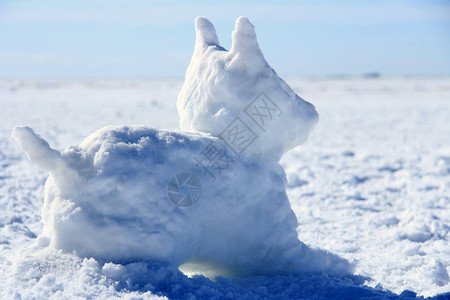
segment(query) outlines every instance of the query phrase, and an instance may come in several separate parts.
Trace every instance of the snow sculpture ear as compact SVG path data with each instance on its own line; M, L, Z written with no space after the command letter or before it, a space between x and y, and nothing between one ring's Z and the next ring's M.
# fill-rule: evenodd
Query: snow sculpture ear
M258 44L254 25L245 17L240 16L236 21L235 25L235 29L232 34L232 46L229 53L238 54L244 57L252 56L263 57L263 55L260 49Z
M213 25L207 18L203 17L197 17L195 20L196 42L196 46L208 46L215 45L219 46L219 42L215 29Z
M239 70L242 72L253 75L263 72L265 72L270 69L259 47L255 31L255 28L246 17L240 17L236 20L235 29L232 34L232 46L229 52L231 60L228 66L230 70Z

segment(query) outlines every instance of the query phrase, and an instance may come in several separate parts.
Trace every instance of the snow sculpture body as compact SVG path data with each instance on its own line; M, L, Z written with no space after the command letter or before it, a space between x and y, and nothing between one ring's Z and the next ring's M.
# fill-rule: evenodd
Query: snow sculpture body
M186 262L206 263L216 274L237 275L326 272L336 274L350 274L353 267L346 261L324 250L310 248L297 239L297 223L285 191L285 174L278 162L284 152L304 142L319 118L313 106L297 96L266 62L258 46L253 25L244 17L237 19L231 51L227 51L220 46L213 26L207 19L198 17L196 21L196 41L194 54L177 102L183 130L197 133L162 131L142 126L110 126L93 133L79 145L69 146L62 152L53 149L29 127L16 127L12 133L32 162L50 173L45 189L45 201L42 213L43 231L38 238L38 245L55 247L85 257L93 257L101 261L124 263L140 260L160 260L178 266ZM222 169L205 166L205 157L211 160L213 156L222 163ZM241 125L248 130L248 135L242 139L231 133ZM201 182L201 188L194 190L188 181L194 178ZM185 180L188 188L187 195L178 189ZM187 196L177 202L169 201L169 196ZM186 199L198 201L184 206Z

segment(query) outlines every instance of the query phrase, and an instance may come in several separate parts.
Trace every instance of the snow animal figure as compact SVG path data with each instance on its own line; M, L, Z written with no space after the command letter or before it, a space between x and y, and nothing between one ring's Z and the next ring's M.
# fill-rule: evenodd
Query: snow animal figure
M266 62L258 46L253 25L244 17L237 19L230 52L220 46L213 25L205 18L197 17L196 22L196 41L194 54L186 75L185 83L178 97L178 105L182 129L195 132L163 131L143 126L109 126L94 132L79 145L70 145L62 152L55 150L29 127L15 127L13 135L33 163L50 173L45 188L45 196L42 214L43 230L37 240L38 246L52 247L105 262L127 263L142 260L155 260L167 262L177 267L185 263L206 265L210 273L216 275L244 276L260 274L312 273L351 274L354 268L345 260L325 250L310 248L297 238L297 221L286 194L286 177L279 160L284 152L304 142L319 118L314 106L297 96Z

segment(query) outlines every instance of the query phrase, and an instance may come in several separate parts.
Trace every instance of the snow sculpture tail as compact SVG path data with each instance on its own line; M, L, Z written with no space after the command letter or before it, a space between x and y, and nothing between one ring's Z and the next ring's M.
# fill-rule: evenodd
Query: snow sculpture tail
M19 144L22 149L26 152L28 157L31 162L40 168L51 173L56 171L63 163L60 152L50 147L47 141L45 141L42 137L35 133L33 129L27 126L21 127L15 127L13 130L12 135Z
M52 149L46 140L45 140L31 128L27 126L20 127L18 126L13 129L12 134L13 138L17 141L22 149L26 152L28 157L31 162L40 168L50 173L54 178L58 186L64 190L70 190L70 186L74 186L77 178L78 180L78 175L74 169L69 167L58 150ZM67 180L67 178L71 178L71 180Z

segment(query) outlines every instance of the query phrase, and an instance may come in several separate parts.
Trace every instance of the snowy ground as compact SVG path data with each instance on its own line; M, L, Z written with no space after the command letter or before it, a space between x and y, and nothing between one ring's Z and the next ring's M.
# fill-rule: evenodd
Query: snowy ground
M358 297L395 299L405 289L427 297L450 292L450 234L450 78L437 79L319 80L290 80L290 84L299 95L316 105L321 120L305 146L287 153L282 160L289 182L288 195L299 222L299 238L309 245L329 250L357 263L357 277L336 278L325 275L294 277L287 276L250 278L243 280L220 278L214 283L202 277L190 279L175 270L149 262L139 262L123 266L89 260L52 250L37 250L31 246L41 229L40 218L46 174L33 167L10 135L15 125L29 125L49 141L54 148L63 149L69 144L78 143L95 130L109 124L143 124L162 129L178 129L176 99L182 81L0 81L0 294L1 298L61 298L86 297L144 299L161 296L172 298L204 297L241 298L335 298ZM413 297L414 293L404 292L403 297Z

